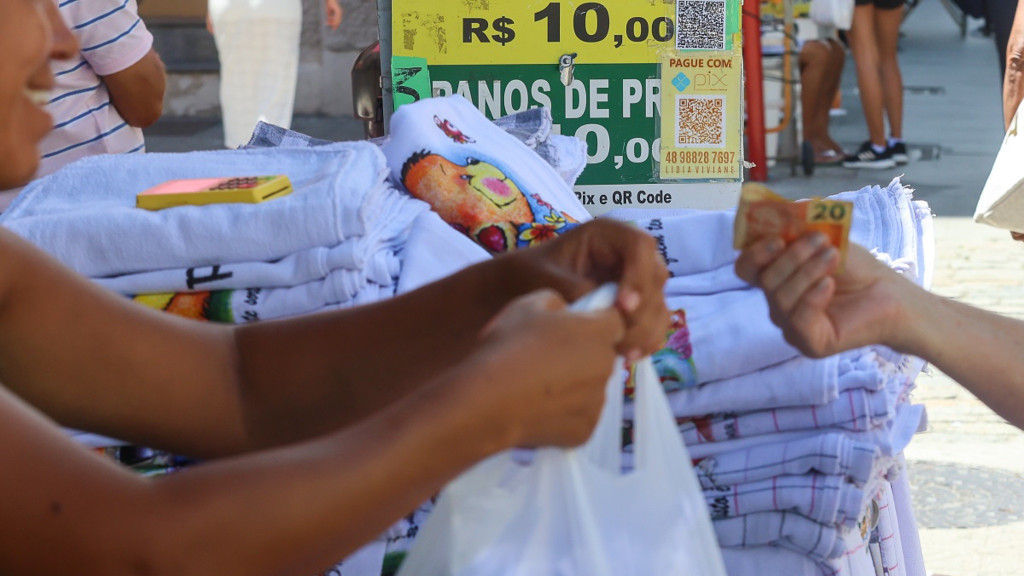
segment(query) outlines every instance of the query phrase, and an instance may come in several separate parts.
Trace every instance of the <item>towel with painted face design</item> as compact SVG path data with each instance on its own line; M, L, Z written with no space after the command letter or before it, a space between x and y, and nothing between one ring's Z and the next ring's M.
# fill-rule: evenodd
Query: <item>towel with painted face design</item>
M495 125L461 96L424 100L401 108L392 118L390 138L382 145L393 179L413 196L427 202L449 224L494 254L506 252L547 240L563 233L590 218L570 188L554 169L531 149Z

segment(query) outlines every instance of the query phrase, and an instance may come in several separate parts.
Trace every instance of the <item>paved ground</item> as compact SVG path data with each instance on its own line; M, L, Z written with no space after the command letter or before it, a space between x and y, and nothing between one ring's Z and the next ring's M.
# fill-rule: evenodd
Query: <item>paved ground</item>
M937 0L924 0L904 24L900 56L905 85L905 135L915 161L899 169L878 171L819 168L812 177L806 177L787 160L781 160L770 170L769 185L790 198L823 195L886 182L903 173L905 182L916 189L918 198L928 201L936 214L937 257L934 287L935 292L1024 320L1024 244L1012 242L1004 232L971 223L969 219L1002 139L998 65L992 40L971 34L964 40ZM1024 539L1024 434L1012 427L943 374L936 372L920 377L914 399L928 406L930 430L916 437L907 453L926 562L929 572L961 576L997 576L1023 573L1017 547ZM147 132L150 151L177 151L220 147L221 133L217 119L195 120L167 119ZM851 151L866 139L851 63L844 73L842 95L847 114L833 119L833 136ZM336 140L361 138L361 123L349 118L297 117L294 127L312 135Z

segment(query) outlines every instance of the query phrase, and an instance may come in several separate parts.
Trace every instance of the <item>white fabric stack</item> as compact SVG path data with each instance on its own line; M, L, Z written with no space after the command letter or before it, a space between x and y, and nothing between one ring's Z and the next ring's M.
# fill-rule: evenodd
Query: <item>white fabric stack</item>
M733 271L732 212L671 212L652 218L650 212L621 211L612 215L632 221L655 236L672 274L665 291L674 322L666 347L654 356L683 437L695 461L730 576L762 574L873 575L881 564L893 575L923 576L921 561L907 563L907 557L921 558L913 522L899 522L891 483L897 480L902 466L900 454L923 423L923 408L909 404L909 392L924 363L883 348L865 348L818 360L806 359L784 341L780 330L770 322L765 296L736 277ZM912 201L910 192L895 179L887 188L871 187L835 196L855 203L851 240L874 251L878 257L925 287L930 281L930 213L924 204ZM914 534L901 540L899 526Z
M515 190L525 198L530 218L505 220L502 212L482 224L512 225L511 248L526 246L590 218L568 186L581 167L580 144L550 134L549 115L496 127L460 97L422 101L398 111L382 152L369 143L327 144L262 125L250 145L279 147L185 154L86 159L32 185L0 219L1 223L97 282L125 294L172 293L147 297L169 308L196 290L211 291L198 308L226 310L222 319L235 322L317 312L382 299L422 285L488 257L463 222L445 222L425 204L400 192L409 166L433 154L473 173L458 174L434 199L456 205L463 193L494 201ZM802 359L770 321L763 294L734 277L731 212L619 212L613 216L634 221L654 236L673 276L665 289L669 307L675 311L673 331L655 360L702 484L730 576L762 574L868 576L881 564L892 574L924 575L900 453L922 422L922 410L907 400L921 362L881 348L860 349L821 360ZM851 238L926 287L931 282L930 213L895 179L890 185L837 195L855 203ZM261 204L183 207L151 212L134 208L136 193L171 178L288 174L296 188L293 195ZM344 563L346 574L378 576L381 566L399 561L431 507L429 502ZM436 187L442 180L428 175L420 180ZM474 189L460 183L482 177Z
M683 434L695 461L731 576L755 574L873 575L880 564L895 574L922 575L920 556L909 498L902 501L905 511L894 522L884 516L893 480L900 480L900 453L922 424L923 408L908 404L908 394L923 363L882 348L856 350L821 360L802 359L770 321L763 294L740 281L733 273L732 212L669 211L663 214L638 211L613 215L634 222L654 236L673 276L665 289L675 325L666 348L654 356ZM441 150L454 163L461 158L481 158L509 168L504 172L525 191L536 190L536 176L550 171L517 149L494 154L479 116L456 98L420 103L396 119L390 139L383 145L397 185L402 182L408 160L421 150ZM930 213L926 205L912 201L910 192L895 180L890 184L837 195L855 203L852 240L875 251L879 258L926 287L930 283L931 259ZM386 534L389 556L406 548L430 507L426 505ZM542 192L544 203L572 215L578 213L550 173L551 188ZM563 178L573 170L560 169L558 154L545 158ZM441 139L431 122L449 129ZM896 538L900 525L914 538ZM907 546L894 548L896 540Z
M430 214L427 206L388 185L386 165L378 147L368 143L341 143L317 148L286 148L143 155L122 157L102 156L85 159L30 185L0 219L0 223L40 247L70 267L102 285L151 306L194 318L236 323L292 316L376 301L395 294L404 247L411 234L424 228L451 233ZM263 203L187 206L151 211L135 208L135 195L154 185L178 178L253 176L287 174L295 187L293 194Z
M653 219L651 211L617 215L636 221L655 237L673 275L665 291L678 328L666 349L656 355L682 434L695 461L731 576L749 574L874 575L876 563L887 566L892 574L924 574L904 569L924 563L899 560L920 556L909 498L904 498L897 523L883 515L893 478L901 482L899 454L921 423L922 411L906 401L920 362L880 348L857 350L820 360L801 358L770 322L763 295L734 276L731 212L673 211ZM552 206L582 222L586 217L561 181L571 180L577 165L573 153L551 154L541 115L525 131L513 121L503 127L522 142L504 138L459 99L443 99L404 108L383 146L397 187L401 184L405 164L419 152L441 153L454 164L469 164L469 158L495 164L526 193L540 196L539 206ZM928 207L911 201L910 193L896 181L885 188L873 187L839 196L856 203L852 240L873 249L890 264L927 286L931 263ZM365 567L367 554L385 555L384 565L395 566L432 510L428 502L342 566L345 571ZM461 231L447 250L419 250L427 244L409 241L400 285L414 263L424 263L416 278L457 270L477 260L465 256L468 239ZM898 539L906 547L893 548L899 526L910 536ZM521 142L536 151L549 150L542 158L527 152ZM352 573L378 576L371 568Z

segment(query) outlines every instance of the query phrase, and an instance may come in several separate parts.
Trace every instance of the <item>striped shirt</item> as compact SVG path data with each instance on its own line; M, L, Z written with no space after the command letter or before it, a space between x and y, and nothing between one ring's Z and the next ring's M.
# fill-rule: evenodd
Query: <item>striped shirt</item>
M145 150L142 129L129 126L114 107L102 78L127 69L142 59L152 47L153 38L137 13L136 0L57 0L61 15L79 42L80 54L75 58L50 63L57 82L46 110L53 116L54 128L40 143L41 161L35 179L44 176L79 158L96 154L141 152ZM4 208L19 190L0 193L0 209Z

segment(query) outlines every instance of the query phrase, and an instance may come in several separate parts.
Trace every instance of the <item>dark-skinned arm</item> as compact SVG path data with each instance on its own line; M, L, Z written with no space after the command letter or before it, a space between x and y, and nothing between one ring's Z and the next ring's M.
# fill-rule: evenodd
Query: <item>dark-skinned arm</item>
M485 332L474 354L409 395L348 428L295 445L202 464L187 471L153 479L138 477L74 444L40 414L0 387L0 458L5 464L0 490L9 495L0 519L0 573L11 575L76 573L83 576L155 574L238 576L318 573L372 538L434 493L467 466L496 451L519 445L575 445L587 438L600 413L606 380L612 368L615 346L625 331L620 315L614 310L588 314L571 313L557 294L538 292L511 304Z
M203 457L230 454L304 439L355 423L402 398L467 356L485 324L514 297L541 287L552 287L570 301L605 281L620 281L619 309L625 316L627 332L617 349L634 358L659 348L669 320L661 293L667 274L648 235L621 224L596 221L540 247L488 261L406 295L366 307L297 319L227 327L173 318L133 304L74 275L10 234L0 231L0 329L0 382L66 426L90 430L140 444Z

